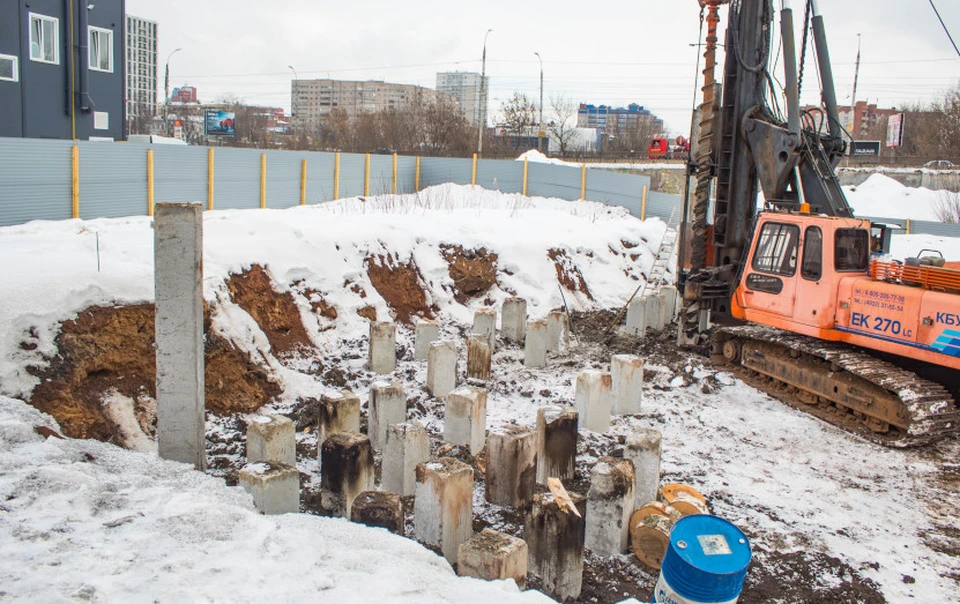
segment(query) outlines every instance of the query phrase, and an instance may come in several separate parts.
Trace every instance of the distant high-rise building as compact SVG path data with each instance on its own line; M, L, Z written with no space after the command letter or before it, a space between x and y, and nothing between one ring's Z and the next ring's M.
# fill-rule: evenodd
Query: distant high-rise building
M139 120L150 119L157 114L157 93L158 87L157 54L158 39L156 22L126 14L126 30L125 51L126 55L125 94L128 120L131 125Z
M447 94L457 99L463 114L471 125L477 125L486 113L487 102L489 97L489 77L486 77L486 84L483 88L481 100L481 74L470 72L442 72L437 74L437 82L436 87L438 92Z
M644 107L634 103L625 108L581 103L578 109L577 128L597 128L602 130L625 129L630 129L642 123L651 123L657 131L662 129L662 121Z
M198 91L196 87L188 86L181 86L173 89L169 100L170 104L195 104L199 103Z
M362 113L374 113L391 109L402 109L421 104L435 103L438 97L435 90L414 85L391 83L380 81L354 81L323 79L297 79L292 82L291 96L292 122L294 128L314 127L334 109L341 109L352 119Z

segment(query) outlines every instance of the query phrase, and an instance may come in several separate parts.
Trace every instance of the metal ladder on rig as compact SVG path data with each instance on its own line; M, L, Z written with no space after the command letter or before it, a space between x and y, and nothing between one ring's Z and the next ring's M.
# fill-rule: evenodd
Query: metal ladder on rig
M643 284L639 285L619 311L608 328L607 333L622 321L625 313L630 303L639 293L641 298L646 294L650 286L657 288L651 291L658 291L663 286L668 264L679 239L679 220L677 216L678 208L674 208L667 223L666 229L653 264Z

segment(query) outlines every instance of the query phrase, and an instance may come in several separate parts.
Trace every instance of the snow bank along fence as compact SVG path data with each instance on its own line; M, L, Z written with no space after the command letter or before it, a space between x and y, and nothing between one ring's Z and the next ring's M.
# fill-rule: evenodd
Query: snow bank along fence
M504 192L575 200L586 199L625 207L636 217L658 216L666 220L680 203L679 196L651 192L649 177L575 166L470 158L426 158L391 155L308 152L102 142L0 138L0 227L36 220L86 219L152 215L155 202L203 202L207 209L283 208L355 196L414 193L426 187L446 183L475 185Z

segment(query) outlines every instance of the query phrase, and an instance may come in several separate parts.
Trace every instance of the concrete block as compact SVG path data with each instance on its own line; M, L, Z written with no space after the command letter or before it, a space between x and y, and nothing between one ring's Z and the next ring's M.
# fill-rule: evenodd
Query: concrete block
M664 326L662 322L661 307L661 298L659 294L651 293L643 298L645 305L644 316L647 331L660 332Z
M491 376L491 349L489 345L489 340L486 336L478 335L473 335L468 338L467 343L467 377L484 381L489 381Z
M246 451L248 463L262 462L272 462L281 463L296 467L296 446L295 429L293 421L286 417L279 415L255 415L248 421L247 430Z
M547 340L547 324L546 320L527 321L525 340L525 352L524 363L527 368L537 368L546 366Z
M437 322L432 320L419 320L415 329L415 360L427 360L428 353L430 344L439 340L439 326Z
M564 353L567 349L569 334L569 318L566 312L562 311L551 311L547 316L547 352Z
M389 426L396 424L403 424L406 420L406 396L402 384L395 382L390 383L379 381L371 385L368 409L368 435L374 450L382 450L386 443L386 437Z
M505 507L522 508L531 502L536 489L537 447L536 432L513 425L506 425L491 431L487 439L485 495L488 502Z
M353 501L350 518L352 522L363 524L367 526L383 528L398 535L404 535L404 518L401 497L395 493L383 491L363 491Z
M578 412L571 407L546 406L538 409L536 426L537 442L537 483L545 485L548 478L557 478L563 481L574 478L578 433Z
M612 412L617 415L630 415L639 413L641 409L643 386L643 376L644 360L634 355L613 355L611 361L612 397Z
M317 434L318 440L318 450L329 436L347 431L360 432L360 398L349 390L343 390L338 393L334 392L323 394L319 402Z
M413 495L416 487L416 465L427 462L430 457L430 441L426 430L420 425L416 423L403 423L389 426L386 438L386 445L383 453L382 462L381 483L384 490L398 493L403 496Z
M391 322L371 322L369 334L369 355L368 360L370 371L379 374L390 374L396 369L396 325Z
M246 464L239 472L239 484L252 495L255 507L260 512L267 515L299 512L299 473L295 467L283 463L261 462Z
M203 265L202 206L195 204L162 204L157 204L154 222L154 250L157 429L158 451L161 458L192 464L201 471L206 468L203 307Z
M633 462L635 473L635 506L640 507L651 501L656 501L659 492L661 453L661 435L660 430L652 429L637 429L626 437L624 452L624 458Z
M459 576L468 576L490 581L495 580L513 580L521 590L525 590L528 564L528 550L526 542L522 539L490 529L485 529L458 547L457 572Z
M330 436L324 442L321 448L321 505L335 515L350 518L353 501L363 491L375 490L374 460L369 438L357 432L342 432Z
M526 331L527 313L527 303L525 299L514 297L504 300L501 310L501 333L504 338L514 343L523 343Z
M645 317L646 307L645 301L641 298L636 297L629 302L626 317L626 324L625 329L628 334L639 337L645 337L646 333L646 321Z
M667 285L662 287L660 291L661 299L661 324L665 326L673 323L676 315L678 300L678 291L676 287L671 285Z
M466 386L452 392L446 397L444 423L444 441L453 445L467 446L474 456L484 447L486 419L487 389Z
M612 397L612 379L610 373L593 370L588 370L581 373L577 378L576 385L575 404L579 417L579 429L585 429L604 434L609 429L611 421Z
M435 397L444 397L457 387L457 348L453 342L435 342L430 345L428 352L427 387L431 395Z
M484 336L488 338L491 352L495 350L496 344L496 334L497 312L493 309L481 309L475 313L473 330L473 334Z
M522 537L527 542L529 554L528 569L542 578L542 592L560 601L577 598L581 593L584 558L586 499L581 495L570 492L570 497L580 513L579 517L558 504L551 493L536 494L530 510L526 515Z
M474 482L474 471L469 465L452 458L441 458L418 466L416 472L417 481L414 511L414 532L417 539L427 544L440 547L443 556L452 564L457 560L459 545L469 540L472 535L472 501Z
M629 544L629 522L634 509L635 474L632 462L628 459L604 456L598 460L591 473L591 483L587 498L587 508L585 538L585 545L595 553L603 555L614 555L627 552Z

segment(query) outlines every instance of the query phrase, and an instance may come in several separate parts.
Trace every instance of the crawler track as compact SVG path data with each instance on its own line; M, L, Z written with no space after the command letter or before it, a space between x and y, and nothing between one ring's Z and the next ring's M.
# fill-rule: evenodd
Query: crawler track
M714 332L712 354L714 360L730 365L749 383L792 405L840 427L859 434L870 440L892 447L909 447L925 445L956 434L960 419L953 397L944 387L888 362L843 344L823 341L764 326L738 326L718 329Z

